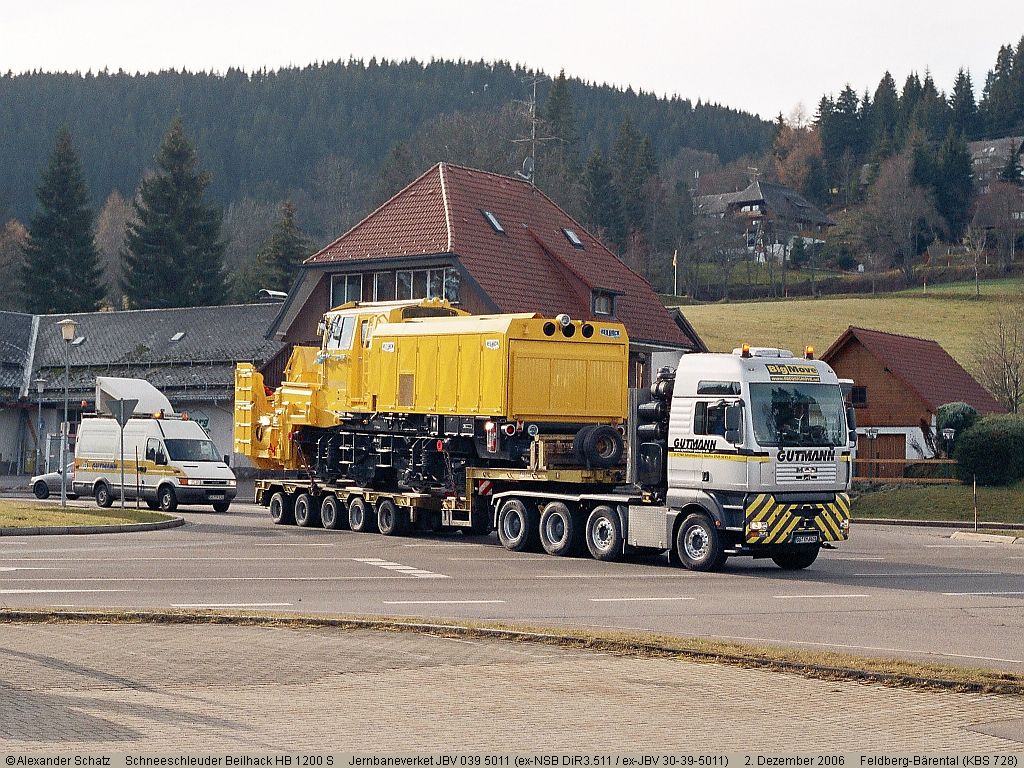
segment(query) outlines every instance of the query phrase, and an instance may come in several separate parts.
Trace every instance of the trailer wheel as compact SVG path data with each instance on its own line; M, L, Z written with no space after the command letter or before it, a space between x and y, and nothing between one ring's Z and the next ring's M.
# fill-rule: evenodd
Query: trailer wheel
M572 554L577 548L579 533L577 520L566 504L556 501L546 505L540 517L539 530L541 543L545 551L549 554L557 556L564 556Z
M294 516L296 524L302 527L315 527L319 522L319 516L315 499L308 493L301 493L294 499Z
M391 499L381 499L376 506L377 526L380 533L387 536L401 535L405 530L403 514Z
M604 561L612 561L618 559L623 553L623 541L619 517L615 510L608 506L602 505L594 508L587 520L585 531L585 537L588 550L594 559Z
M294 521L291 499L282 491L277 491L272 495L268 506L271 518L274 524L283 525L291 525Z
M679 527L676 537L676 548L678 557L684 566L690 570L707 572L720 570L728 556L724 554L720 534L706 515L695 513L688 516Z
M348 519L351 530L358 532L371 532L375 530L376 526L376 520L365 500L360 497L353 497L348 505Z
M104 482L100 482L95 489L95 500L97 505L102 508L108 508L112 506L113 498L110 487Z
M348 527L348 518L346 514L343 514L343 505L334 494L325 496L321 504L320 512L321 524L325 529L336 530Z
M782 553L772 556L772 560L783 570L799 570L809 567L816 559L819 553L820 546L814 546L809 548Z
M498 537L504 547L511 551L522 552L536 548L538 536L538 514L535 506L526 504L518 499L510 499L503 504L499 513L498 522Z

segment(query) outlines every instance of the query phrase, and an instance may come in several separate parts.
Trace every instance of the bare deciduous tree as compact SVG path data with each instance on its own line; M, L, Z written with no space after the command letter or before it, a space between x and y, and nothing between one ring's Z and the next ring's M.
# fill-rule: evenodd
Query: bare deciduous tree
M982 335L977 346L979 350L975 363L978 379L1011 413L1019 413L1024 403L1024 306L1019 298L1017 303L1006 303L1000 306L995 319Z
M25 226L15 219L10 219L0 230L0 273L9 276L20 274L23 255L23 249L28 239L28 232ZM22 306L22 293L18 287L17 280L9 279L0 282L0 307L19 310Z
M107 301L114 310L121 308L122 297L121 280L123 263L120 252L124 241L127 222L131 214L131 203L122 196L118 191L114 190L108 196L96 220L95 237Z

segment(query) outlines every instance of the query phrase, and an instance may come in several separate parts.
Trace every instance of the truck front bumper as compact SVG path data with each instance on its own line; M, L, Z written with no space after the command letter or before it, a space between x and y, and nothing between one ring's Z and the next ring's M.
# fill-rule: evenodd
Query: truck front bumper
M846 541L849 537L850 500L847 493L837 493L834 501L801 503L779 503L773 494L760 494L751 499L745 510L744 533L744 544L749 547L781 545L801 546L824 542Z

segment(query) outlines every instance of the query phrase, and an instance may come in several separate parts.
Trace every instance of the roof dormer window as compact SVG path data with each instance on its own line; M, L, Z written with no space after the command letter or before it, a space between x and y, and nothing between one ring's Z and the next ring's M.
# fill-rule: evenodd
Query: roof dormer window
M561 229L565 236L573 246L575 249L584 249L584 243L574 230L566 228Z
M481 212L485 218L495 231L496 233L504 235L506 232L503 226L499 221L493 212L481 209Z

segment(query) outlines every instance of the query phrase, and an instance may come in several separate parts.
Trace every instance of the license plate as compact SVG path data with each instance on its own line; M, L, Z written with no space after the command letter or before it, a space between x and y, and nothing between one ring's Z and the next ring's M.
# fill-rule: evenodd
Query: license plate
M213 500L222 500L225 498L225 494L221 493L208 493L208 499Z
M810 544L818 542L818 534L803 534L793 536L793 543L798 544Z

